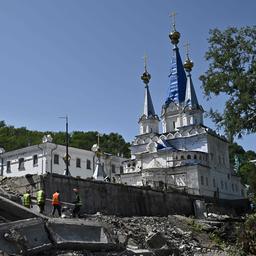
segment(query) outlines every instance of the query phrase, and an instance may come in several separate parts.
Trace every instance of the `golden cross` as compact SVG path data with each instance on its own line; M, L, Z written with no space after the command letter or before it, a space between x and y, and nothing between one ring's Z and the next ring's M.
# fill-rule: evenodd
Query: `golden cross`
M146 73L147 71L147 60L148 58L146 54L145 54L143 58L144 58L144 67Z
M185 45L184 43L184 46L186 51L186 55L188 58L189 54L189 47L190 45L188 41Z
M173 30L176 30L176 26L175 28L176 24L176 17L177 13L176 12L172 12L170 15L170 16L172 19Z

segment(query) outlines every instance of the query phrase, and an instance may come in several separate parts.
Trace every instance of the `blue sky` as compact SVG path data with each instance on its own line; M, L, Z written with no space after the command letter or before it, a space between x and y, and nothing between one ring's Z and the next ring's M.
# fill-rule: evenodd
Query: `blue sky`
M205 109L224 106L222 101L206 101L202 94L198 77L206 70L208 65L204 59L204 54L208 47L207 41L209 29L217 27L223 29L229 26L238 26L255 25L256 0L242 1L227 0L223 1L187 0L49 0L42 1L14 0L12 1L0 1L0 96L0 120L4 120L9 124L17 127L24 126L31 130L52 131L64 130L65 126L64 121L56 117L69 114L70 130L97 130L103 133L116 132L122 134L127 141L131 141L138 132L138 119L143 110L144 87L139 77L143 71L143 54L148 53L148 69L152 76L150 88L156 111L159 115L167 93L169 71L172 49L168 36L171 28L169 13L177 11L176 28L181 33L180 50L183 60L185 55L184 44L190 42L190 55L195 64L192 74L194 83L199 100ZM256 150L255 135L249 135L238 141L246 150ZM210 120L205 120L205 125L215 128Z

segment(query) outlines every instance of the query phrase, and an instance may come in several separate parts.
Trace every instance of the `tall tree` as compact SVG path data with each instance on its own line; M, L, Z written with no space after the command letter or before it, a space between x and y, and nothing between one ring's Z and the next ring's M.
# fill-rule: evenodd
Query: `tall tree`
M200 78L204 92L208 99L214 96L225 95L227 99L225 105L223 112L212 108L209 112L209 115L218 126L223 128L230 141L233 141L234 137L238 135L240 137L245 134L256 132L256 26L239 28L231 27L223 31L216 29L210 30L210 36L208 40L209 44L209 48L205 56L206 59L209 63L209 68Z

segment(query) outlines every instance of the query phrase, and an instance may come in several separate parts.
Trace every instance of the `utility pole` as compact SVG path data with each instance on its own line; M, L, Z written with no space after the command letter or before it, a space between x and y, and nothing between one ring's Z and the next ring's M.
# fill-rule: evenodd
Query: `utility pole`
M66 171L65 175L67 175L68 177L69 173L69 154L68 150L69 146L69 142L68 127L68 117L66 114Z
M69 169L69 159L70 161L69 152L69 141L68 126L68 117L67 115L64 117L60 117L58 118L65 119L66 123L66 127L65 136L66 137L65 142L66 146L65 144L66 148L66 154L63 159L64 159L66 166L65 175L69 176L68 175L70 174Z

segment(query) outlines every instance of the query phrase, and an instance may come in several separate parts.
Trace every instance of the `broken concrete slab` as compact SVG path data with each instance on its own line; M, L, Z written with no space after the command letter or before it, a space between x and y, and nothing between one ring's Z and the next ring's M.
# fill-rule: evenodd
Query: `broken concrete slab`
M52 248L52 244L48 237L48 235L45 229L45 224L43 219L39 218L32 218L34 219L29 219L11 222L3 224L0 224L0 247L3 252L13 255L13 254L22 255L29 255Z
M142 256L155 256L154 252L151 251L146 249L128 249L127 252L131 254L126 254L128 255L137 256L135 255Z
M91 251L101 251L120 250L124 249L122 245L116 244L107 229L97 222L78 219L64 219L52 218L47 221L46 225L49 232L56 247L64 249L66 248L71 249L73 248L77 250L83 249Z
M19 204L12 201L4 197L0 196L0 206L1 204L0 212L0 216L1 216L10 221L14 221L31 218L40 217L41 217L41 215L33 212Z

